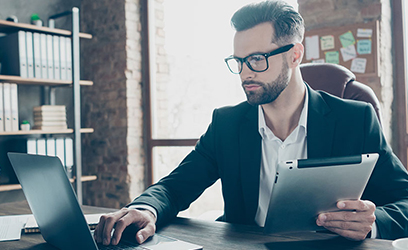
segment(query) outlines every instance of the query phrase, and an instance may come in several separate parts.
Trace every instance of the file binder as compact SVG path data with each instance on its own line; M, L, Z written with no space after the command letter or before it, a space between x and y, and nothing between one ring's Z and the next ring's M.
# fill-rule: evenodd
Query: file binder
M48 77L48 73L47 56L47 38L46 34L41 33L40 35L41 53L41 71L42 79L49 79Z
M2 50L4 58L4 62L8 62L2 64L2 70L1 74L21 76L22 77L27 78L27 62L26 39L26 35L25 31L18 31L18 32L10 34L6 36L0 38L0 48L7 48L6 50Z
M11 123L12 131L18 131L19 129L19 123L18 104L18 88L17 84L13 83L10 83L10 89L11 107Z
M27 153L30 154L37 154L37 150L36 139L28 139L27 142Z
M40 155L44 155L45 157L46 153L46 143L45 139L41 138L42 139L37 139L37 154Z
M64 138L56 138L55 142L56 146L56 156L60 158L61 161L63 166L65 166L65 145Z
M60 46L59 44L60 40L58 36L54 35L53 38L53 51L54 69L54 79L60 80L61 79L60 68Z
M11 114L11 96L10 83L3 83L3 99L4 117L4 131L12 131Z
M34 77L37 78L42 78L41 58L41 53L40 34L38 33L33 33L33 41L34 67Z
M27 77L30 78L34 78L34 63L33 44L33 36L32 32L28 32L27 30L26 35L26 39L27 65Z
M55 79L54 76L54 67L53 50L53 39L52 35L49 34L46 36L47 38L47 59L48 70L47 71L48 79Z
M60 79L63 80L67 80L67 74L66 67L67 63L66 52L66 46L65 37L61 36L59 37L60 41L60 67L61 71Z
M67 80L73 81L72 80L72 49L71 38L67 37L65 38L66 44L66 56L67 66L66 64L67 72Z
M73 167L74 163L73 148L73 139L68 137L66 138L65 139L65 158L66 156L65 163L65 168L68 178L72 178L73 176Z
M56 156L56 155L55 148L56 150L55 143L55 139L53 138L47 138L46 140L47 152L47 156Z
M0 83L0 132L4 131L4 116L3 99L3 83Z

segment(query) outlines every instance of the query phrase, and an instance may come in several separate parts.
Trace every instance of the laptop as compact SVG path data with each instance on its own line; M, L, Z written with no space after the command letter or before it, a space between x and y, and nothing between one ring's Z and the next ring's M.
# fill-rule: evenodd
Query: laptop
M377 161L379 157L377 153L352 156L316 159L305 159L280 162L277 167L274 186L273 187L264 228L264 233L278 233L294 231L311 231L324 230L324 228L317 226L316 221L318 215L323 212L339 211L336 205L339 200L355 200L360 199Z
M37 222L44 240L50 244L62 250L69 249L83 250L112 249L144 249L157 250L166 249L189 250L202 249L202 247L194 244L157 234L145 243L140 245L135 242L122 241L118 246L107 246L97 245L89 228L71 184L68 179L62 164L58 157L35 155L20 153L13 153L9 152L7 154L25 195L32 212Z

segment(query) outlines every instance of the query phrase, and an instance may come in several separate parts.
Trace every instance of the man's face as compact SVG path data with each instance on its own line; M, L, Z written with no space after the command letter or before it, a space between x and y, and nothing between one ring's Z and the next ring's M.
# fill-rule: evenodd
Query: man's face
M252 105L260 105L270 103L277 99L282 92L287 87L289 82L288 65L285 53L277 55L268 58L269 68L263 72L255 72L251 70L244 64L240 75L243 88L247 97L248 102ZM280 47L276 44L272 43L273 31L273 26L269 23L262 23L248 30L237 32L234 39L234 56L243 58L254 53L267 53Z

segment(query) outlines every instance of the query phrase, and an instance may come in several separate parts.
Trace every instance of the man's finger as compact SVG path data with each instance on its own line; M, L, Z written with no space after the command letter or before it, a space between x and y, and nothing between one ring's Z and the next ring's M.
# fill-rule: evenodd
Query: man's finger
M142 243L151 236L153 236L155 233L156 227L155 229L155 224L151 223L150 223L146 225L147 226L143 228L137 232L136 237L137 242L140 244Z
M111 240L111 233L117 221L118 220L122 217L128 212L127 209L122 209L118 211L117 212L104 215L102 215L100 219L101 225L100 227L98 223L97 230L97 238L99 243L102 243L101 242L105 245L109 245Z
M375 204L369 201L356 200L352 201L348 200L349 201L340 201L337 203L337 207L340 209L345 210L349 210L362 211L360 212L367 211L371 211L375 210Z

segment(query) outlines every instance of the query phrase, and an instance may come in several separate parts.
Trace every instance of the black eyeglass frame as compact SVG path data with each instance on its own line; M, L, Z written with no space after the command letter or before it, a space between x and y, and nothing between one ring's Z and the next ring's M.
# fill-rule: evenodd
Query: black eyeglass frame
M284 46L283 46L272 51L271 52L262 54L263 53L257 53L246 56L248 57L243 58L232 56L232 55L224 59L224 60L227 65L227 66L231 73L236 74L240 74L242 71L244 61L245 63L249 69L255 72L262 72L266 71L269 67L269 63L268 58L272 56L287 52L288 51L292 48L293 48L295 44L289 44ZM266 68L263 70L254 70L250 64L247 60L250 56L251 57L255 55L261 55L265 57L266 61ZM230 67L228 63L228 61L233 59L236 60L240 62L240 71L238 72L234 72Z

